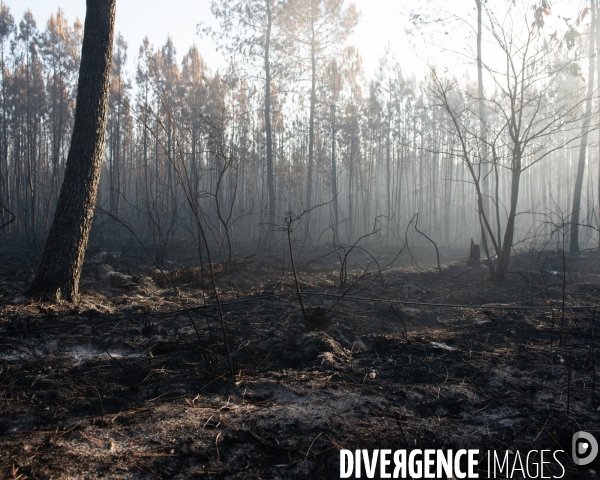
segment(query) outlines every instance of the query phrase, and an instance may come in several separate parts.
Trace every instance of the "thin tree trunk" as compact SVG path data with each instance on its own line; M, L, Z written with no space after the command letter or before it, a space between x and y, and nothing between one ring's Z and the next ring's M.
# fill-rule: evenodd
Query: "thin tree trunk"
M486 133L485 110L483 100L483 78L482 55L482 0L475 0L477 9L477 22L478 26L477 35L477 59L478 81L478 96L479 118L479 131L481 146L480 173L483 195L483 207L484 213L489 219L490 189L490 180L488 172ZM485 237L485 229L482 227L482 243L486 242Z
M513 243L516 216L522 170L522 151L520 145L515 145L515 156L513 164L511 187L510 208L506 226L502 249L498 261L498 266L496 270L495 281L504 281L507 270Z
M313 30L313 37L311 43L311 87L310 106L309 129L309 150L308 161L307 184L307 191L305 209L308 210L306 218L306 236L308 236L310 232L310 225L312 201L312 183L314 159L314 131L315 115L316 93L316 58L314 32Z
M592 21L590 25L589 54L589 67L587 97L585 115L582 128L582 135L579 152L579 156L574 191L572 212L571 219L570 244L570 253L574 253L579 252L579 227L582 189L585 166L588 137L589 127L591 119L591 113L594 82L594 70L595 66L594 57L594 39L595 9L595 0L590 0L592 15Z
M600 15L596 15L595 35L596 45L598 47L600 47ZM598 160L599 164L598 169L598 181L597 185L598 205L598 211L600 217L600 142L599 145L599 151ZM600 62L596 70L597 76L597 85L600 86ZM600 249L600 231L599 234L598 245Z
M339 221L338 200L337 177L336 154L336 107L335 102L331 105L332 115L332 152L331 161L332 183L332 199L334 214L334 231L337 239Z
M271 10L271 0L266 0L268 23L266 35L264 55L265 81L265 103L264 105L265 115L267 176L268 202L269 218L268 222L272 224L275 220L275 198L274 175L273 163L272 142L272 134L270 109L271 99L271 87L270 56L270 41L272 21ZM268 232L272 230L272 225L267 226L267 234L266 238L268 242L269 235Z
M391 169L391 123L392 119L391 102L391 88L389 88L388 111L387 127L386 146L386 186L387 200L386 209L388 230L387 235L388 239L390 239L390 232L392 219L391 202L391 184L392 180Z

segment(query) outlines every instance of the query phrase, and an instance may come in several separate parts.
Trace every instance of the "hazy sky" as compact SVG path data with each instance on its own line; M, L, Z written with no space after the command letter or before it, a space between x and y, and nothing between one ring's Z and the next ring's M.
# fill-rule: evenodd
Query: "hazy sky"
M155 47L162 45L170 33L172 37L180 59L192 43L196 43L201 54L211 68L215 69L223 64L223 59L215 50L215 46L208 38L201 39L196 34L196 26L199 21L214 23L214 19L210 11L210 0L175 0L161 1L117 0L116 30L121 32L129 45L128 55L130 60L136 57L143 37L147 35ZM355 32L348 42L359 47L366 73L370 76L376 68L389 40L398 59L402 59L405 71L418 69L418 63L404 34L406 16L401 15L401 11L410 8L411 3L404 0L356 0L355 4L362 13L362 18ZM56 12L59 6L64 12L69 22L73 23L78 15L83 23L85 16L85 0L4 0L18 23L26 9L30 8L40 30L44 29L50 14ZM130 74L133 66L130 62Z

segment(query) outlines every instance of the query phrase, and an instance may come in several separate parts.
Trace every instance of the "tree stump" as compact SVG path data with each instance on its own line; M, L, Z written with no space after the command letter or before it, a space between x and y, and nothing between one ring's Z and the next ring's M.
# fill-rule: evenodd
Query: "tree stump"
M473 239L471 239L470 253L469 258L468 264L472 266L474 266L480 264L480 250L479 245L474 243Z

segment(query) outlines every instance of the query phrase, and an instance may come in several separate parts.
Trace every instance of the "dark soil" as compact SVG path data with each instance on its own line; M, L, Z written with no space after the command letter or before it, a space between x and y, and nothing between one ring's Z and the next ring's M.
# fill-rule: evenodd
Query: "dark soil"
M564 450L565 478L597 478L600 460L579 468L570 460L572 435L581 429L600 436L597 384L599 318L594 309L600 289L599 258L589 253L569 261L564 290L560 258L523 256L514 260L508 280L502 284L490 283L485 266L471 266L449 253L443 257L443 282L435 265L419 266L403 253L399 261L381 275L362 272L366 261L357 255L350 265L346 287L339 287L339 258L315 251L300 257L298 275L308 318L302 317L288 260L281 256L239 254L236 264L222 263L217 278L234 377L230 376L221 322L206 272L183 250L165 266L169 281L137 252L125 255L97 252L89 254L82 281L82 299L77 305L45 303L21 297L35 267L14 251L0 251L0 473L4 478L303 478L326 479L339 477L339 449L472 448L501 451ZM395 304L388 301L507 306L503 309ZM563 292L566 306L591 306L579 311L562 310ZM382 268L394 255L374 255ZM527 305L545 306L538 310L518 308Z

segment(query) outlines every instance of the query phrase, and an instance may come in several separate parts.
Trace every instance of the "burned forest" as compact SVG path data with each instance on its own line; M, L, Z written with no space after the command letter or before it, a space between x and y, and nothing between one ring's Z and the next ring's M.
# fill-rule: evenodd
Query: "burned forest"
M486 0L443 2L312 0L179 0L135 9L174 9L195 20L190 45L176 45L173 36L155 32L122 0L85 0L72 18L56 4L49 18L36 17L41 1L17 5L0 1L0 479L128 479L543 478L592 479L600 477L600 389L597 385L600 315L600 0ZM171 32L185 31L184 24L168 24Z

